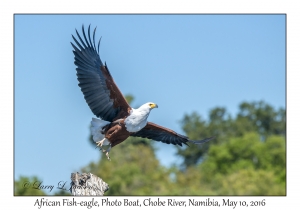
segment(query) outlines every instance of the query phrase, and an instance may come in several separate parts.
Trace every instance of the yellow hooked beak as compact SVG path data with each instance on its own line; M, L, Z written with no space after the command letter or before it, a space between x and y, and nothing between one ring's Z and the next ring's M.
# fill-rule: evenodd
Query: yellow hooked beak
M151 109L156 108L158 108L158 105L154 103L151 103L150 105Z

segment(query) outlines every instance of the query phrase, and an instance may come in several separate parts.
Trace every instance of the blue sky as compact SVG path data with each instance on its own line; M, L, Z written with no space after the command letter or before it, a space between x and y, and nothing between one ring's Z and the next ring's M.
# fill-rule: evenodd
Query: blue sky
M217 106L225 107L233 116L237 112L239 104L243 101L249 102L263 100L276 108L285 107L285 15L280 15L15 15L14 37L15 49L14 71L15 103L15 133L14 137L15 177L36 175L46 184L56 185L60 180L69 181L71 173L77 171L91 162L99 160L99 152L88 143L89 125L93 115L85 101L78 85L71 43L72 39L71 34L75 35L75 27L81 31L81 25L97 27L96 40L102 36L100 51L102 62L106 61L112 75L123 94L131 94L136 98L132 104L135 108L150 100L160 106L151 112L149 120L183 134L179 122L184 115L196 111L204 118L207 118L209 111ZM179 163L180 159L174 155L176 146L157 143L157 155L163 165L168 166L172 163Z

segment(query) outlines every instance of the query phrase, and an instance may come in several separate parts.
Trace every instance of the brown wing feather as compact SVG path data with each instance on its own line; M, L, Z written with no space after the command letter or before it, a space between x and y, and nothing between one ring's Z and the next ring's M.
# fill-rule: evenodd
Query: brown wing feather
M187 146L187 143L200 144L204 143L214 138L214 137L207 138L202 140L189 140L186 136L179 134L172 130L159 125L155 124L151 122L148 122L146 126L144 128L137 132L133 134L130 134L133 136L151 139L156 141L160 141L164 143L178 145L182 146L182 144L186 144Z
M101 70L105 78L107 88L110 90L110 97L113 101L113 104L114 108L122 110L118 113L118 115L112 120L114 121L117 119L127 117L130 112L131 108L127 101L114 81L110 73L106 64L105 62L105 66L101 66Z

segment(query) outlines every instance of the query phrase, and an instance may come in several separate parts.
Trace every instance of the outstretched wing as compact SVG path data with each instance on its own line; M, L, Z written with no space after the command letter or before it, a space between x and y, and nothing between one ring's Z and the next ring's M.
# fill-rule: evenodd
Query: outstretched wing
M88 40L84 30L84 26L82 26L82 30L84 41L80 35L76 29L76 31L79 41L72 35L73 38L77 46L71 43L74 49L75 61L77 76L79 83L78 84L82 91L85 99L90 108L95 115L107 121L113 121L117 116L119 117L127 114L131 108L115 83L108 69L106 63L104 66L101 60L99 55L99 51L100 39L98 43L98 50L96 50L95 40L95 36L96 28L94 29L93 36L93 41L91 41L90 30L90 25L88 28Z
M200 144L207 142L212 139L215 137L212 137L201 140L189 140L186 136L179 134L172 130L158 125L151 122L148 122L146 126L144 128L137 132L133 134L130 135L133 136L151 139L156 141L160 141L164 143L178 145L182 146L182 144L186 144L187 146L187 143Z

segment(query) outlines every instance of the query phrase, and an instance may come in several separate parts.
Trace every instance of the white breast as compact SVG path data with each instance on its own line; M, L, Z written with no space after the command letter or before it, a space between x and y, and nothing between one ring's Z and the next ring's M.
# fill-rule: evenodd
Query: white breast
M132 109L131 113L125 120L125 124L127 131L132 132L137 132L146 126L148 117L151 109L146 106L142 106L138 109Z

